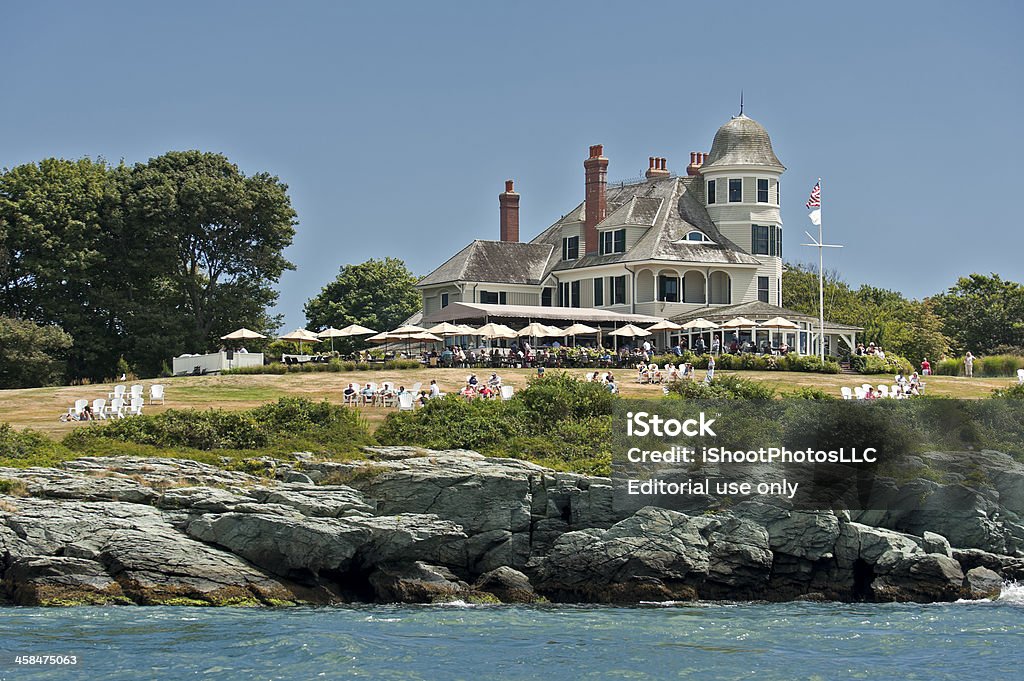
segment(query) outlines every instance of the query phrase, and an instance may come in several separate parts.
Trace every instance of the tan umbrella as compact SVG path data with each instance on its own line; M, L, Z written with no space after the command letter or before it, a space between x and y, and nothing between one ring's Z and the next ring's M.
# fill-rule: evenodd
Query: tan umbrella
M757 323L744 317L740 316L727 321L721 324L719 328L728 329L751 328L758 327Z
M338 329L331 327L316 334L320 338L331 338L331 350L333 353L333 338L339 338L375 334L377 331L355 324L351 324L342 329Z
M648 331L632 324L628 324L609 333L610 336L627 337L644 337L653 335Z
M243 327L233 332L221 337L221 340L237 340L260 339L267 338L262 334Z
M659 331L674 331L682 329L682 326L673 322L667 320L663 320L647 328L647 330L652 332Z
M459 326L446 322L442 322L428 329L428 332L434 334L442 336L449 336L466 335L461 331Z
M550 325L545 325L546 330L547 329L549 337L564 337L567 335L564 330L558 328L558 327Z
M479 334L475 328L471 326L464 324L460 324L455 326L459 331L461 335L474 336L478 336Z
M428 330L422 327L414 325L404 325L388 333L391 335L397 337L411 336L415 334L428 332Z
M598 332L598 329L581 323L575 323L563 330L565 335L572 336L578 335L593 334Z
M697 318L688 322L687 322L682 325L683 329L691 330L695 329L702 330L710 330L719 328L717 324L702 318Z
M437 335L428 332L424 332L419 334L415 334L408 337L409 339L424 342L443 342L443 339Z
M518 331L518 336L543 337L547 337L552 335L551 330L553 328L538 322L532 322ZM561 333L560 329L555 331L558 333L556 335Z
M799 329L799 325L796 323L779 316L773 318L761 323L760 326L765 328L780 329Z
M369 342L376 343L380 343L387 342L394 339L388 332L382 332L377 334L366 339Z
M305 329L300 328L294 330L283 336L278 337L279 340L282 340L294 342L298 344L299 352L301 355L303 342L308 342L312 343L321 342L317 335L312 332Z
M509 327L501 324L497 324L492 322L485 325L476 330L476 334L488 339L506 338L507 339L518 338L517 332Z

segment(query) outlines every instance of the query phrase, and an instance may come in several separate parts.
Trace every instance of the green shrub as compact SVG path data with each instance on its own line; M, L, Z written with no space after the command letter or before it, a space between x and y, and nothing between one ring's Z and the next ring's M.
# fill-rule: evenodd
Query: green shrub
M798 355L794 353L784 356L760 356L748 353L740 355L724 353L716 357L716 370L727 370L793 371L802 372L837 374L842 370L836 358L827 358L823 365L820 358L814 355ZM650 360L662 367L667 363L675 365L686 362L690 363L697 369L706 370L710 354L696 355L689 351L684 351L682 356L670 355L659 355Z
M1017 384L1007 388L997 389L992 390L992 398L1002 398L1019 399L1024 400L1024 384Z
M980 358L980 375L988 377L1003 377L1016 376L1017 369L1024 368L1024 357L1013 355L990 355ZM975 373L978 374L978 360L975 361Z
M59 445L40 433L28 429L20 431L14 430L8 423L0 423L0 465L15 467L47 466L67 458L67 454Z
M116 441L163 448L185 448L203 451L218 450L256 450L274 446L279 450L296 449L351 449L371 441L366 426L356 412L327 402L314 402L304 398L286 397L276 402L245 411L202 410L169 410L154 416L147 415L115 420L94 427L77 429L64 438L64 444L72 450L87 451L106 441Z
M512 438L526 434L526 419L520 403L504 402L496 400L478 400L466 401L453 394L441 399L430 400L423 408L413 411L389 413L375 434L377 440L384 445L416 445L434 449L466 448L481 451L493 451L496 446Z
M391 370L407 370L421 368L422 364L415 360L386 360L383 365L366 362L356 362L332 358L327 363L317 362L311 362L295 365L287 365L276 362L262 366L255 366L241 367L223 371L222 375L247 375L270 374L305 373L367 371L380 369Z
M787 392L782 394L782 398L809 400L831 400L838 399L835 395L819 388L811 386L800 387L793 391Z
M776 395L775 389L764 383L742 378L736 375L717 375L710 384L703 381L694 381L688 380L674 381L667 386L668 391L667 396L673 399L773 399Z
M933 370L936 375L954 376L963 375L964 369L962 360L949 358L940 360L933 365Z
M850 366L853 371L863 374L896 374L902 372L908 374L914 371L914 367L907 359L891 353L886 353L884 359L874 355L850 356Z

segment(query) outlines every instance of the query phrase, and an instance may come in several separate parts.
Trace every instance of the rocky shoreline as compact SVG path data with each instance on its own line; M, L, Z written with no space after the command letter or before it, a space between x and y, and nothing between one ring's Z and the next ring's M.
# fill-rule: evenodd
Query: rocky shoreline
M1024 524L1000 502L1009 494L1024 494L1024 466L997 452L979 453L1000 483L989 493L954 484L955 492L977 496L972 513L929 511L852 516L844 512L791 510L782 503L744 502L722 512L682 513L648 506L624 518L613 511L611 480L555 471L514 459L490 458L468 451L428 451L411 448L369 448L364 462L322 462L300 453L290 462L267 461L263 475L249 475L181 459L85 458L54 468L0 469L0 605L126 604L265 605L443 601L628 603L675 600L729 600L946 601L997 596L1003 581L1024 580Z

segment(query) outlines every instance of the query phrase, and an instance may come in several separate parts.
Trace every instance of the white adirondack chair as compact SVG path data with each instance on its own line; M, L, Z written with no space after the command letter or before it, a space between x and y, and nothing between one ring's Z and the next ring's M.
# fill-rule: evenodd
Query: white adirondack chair
M381 385L381 389L377 396L377 398L383 407L394 406L396 398L395 388L393 382L383 382Z
M124 399L127 386L123 384L119 384L114 386L115 387L113 392L108 393L108 399Z
M163 384L152 384L150 387L150 404L155 403L158 399L162 405L164 403L164 392L165 388Z
M398 396L398 405L399 411L410 411L414 410L414 397L412 393L403 393Z
M134 397L131 401L127 409L126 416L134 416L141 415L144 403L143 397Z
M105 413L106 403L106 399L102 398L93 399L92 405L93 417L96 419L105 419L106 417Z
M877 386L877 390L879 397L884 398L889 398L889 385L885 384L880 384Z
M858 386L854 388L855 395L857 400L861 400L865 399L867 392L862 386Z
M846 400L850 400L854 398L853 392L851 388L847 386L842 386L841 389L842 399Z
M124 418L125 402L123 398L114 398L106 409L106 417L115 418Z
M86 399L77 399L72 407L68 408L68 411L63 420L77 420L81 415L85 408L90 402Z
M1017 374L1018 382L1019 384L1024 385L1024 368L1022 368L1017 370Z
M126 401L130 402L134 402L136 399L144 401L143 395L144 387L142 384L133 384L129 390L129 394L125 397Z
M502 401L508 401L512 399L514 392L514 388L511 386L500 386L500 393Z

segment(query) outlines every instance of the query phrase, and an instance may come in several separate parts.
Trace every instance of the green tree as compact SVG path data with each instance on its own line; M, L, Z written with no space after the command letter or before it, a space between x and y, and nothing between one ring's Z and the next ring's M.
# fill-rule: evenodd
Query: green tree
M146 260L162 274L159 284L164 304L156 307L164 322L148 326L161 332L170 330L175 337L152 345L179 350L200 351L218 342L218 337L242 325L258 330L273 330L280 322L266 312L278 297L274 288L284 271L295 267L282 255L295 233L296 215L287 193L287 186L266 172L247 176L223 155L197 151L172 152L135 166L122 176L125 220L132 233L147 242ZM147 364L167 357L163 357L147 356Z
M383 259L372 259L360 264L342 266L337 277L323 288L318 295L308 300L304 308L309 328L318 329L334 326L338 328L355 323L380 331L393 329L421 307L421 296L415 288L416 278L400 259L387 257ZM347 343L343 347L352 347L354 343Z
M934 297L933 302L936 310L942 319L944 331L952 339L956 352L961 353L969 350L975 353L988 353L1001 346L1024 349L1024 284L1003 279L997 274L984 275L975 273L961 278L945 293Z
M136 278L118 249L123 247L113 226L118 222L120 196L111 170L104 162L85 159L74 161L53 158L8 169L0 175L0 266L5 274L0 280L0 314L32 320L44 325L55 324L68 331L78 341L68 356L70 375L97 378L110 375L109 370L125 347L117 332L125 318L123 288Z
M0 317L0 389L34 387L56 384L62 379L66 366L66 353L73 344L71 336L58 327L38 325L32 322L8 317Z

